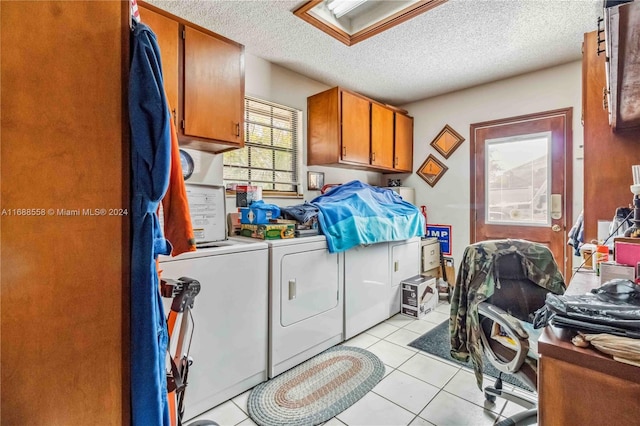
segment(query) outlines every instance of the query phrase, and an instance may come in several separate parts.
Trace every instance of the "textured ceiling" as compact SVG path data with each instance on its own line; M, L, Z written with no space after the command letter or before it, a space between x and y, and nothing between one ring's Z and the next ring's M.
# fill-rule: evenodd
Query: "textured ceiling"
M398 105L540 69L577 60L581 57L582 34L597 29L597 18L602 15L602 0L452 0L396 27L350 47L343 44L298 18L292 13L304 0L251 1L239 0L197 0L167 1L149 0L155 5L185 19L245 45L247 52L331 86L339 85L383 102Z

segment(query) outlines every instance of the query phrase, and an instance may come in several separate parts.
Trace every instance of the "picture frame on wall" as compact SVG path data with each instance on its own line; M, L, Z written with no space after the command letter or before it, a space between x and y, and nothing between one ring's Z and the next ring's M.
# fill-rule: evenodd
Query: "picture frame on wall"
M324 185L324 172L318 172L308 171L307 176L307 190L321 190Z
M446 159L450 157L453 153L462 143L465 139L457 132L447 124L433 140L430 144L432 147Z
M432 187L441 179L444 174L448 169L448 167L433 155L429 153L429 155L425 161L420 167L416 173Z

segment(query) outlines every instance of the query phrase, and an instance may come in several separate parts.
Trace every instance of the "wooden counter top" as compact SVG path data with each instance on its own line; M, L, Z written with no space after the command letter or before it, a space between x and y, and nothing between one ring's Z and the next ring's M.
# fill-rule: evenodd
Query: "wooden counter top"
M538 350L541 356L548 356L620 378L640 383L640 368L614 360L610 355L601 352L593 348L581 348L572 344L571 339L578 333L572 329L547 326L543 331L538 341ZM570 295L584 294L599 286L598 277L593 273L588 271L575 273L570 283L565 294Z
M538 425L544 426L589 425L625 425L638 424L640 417L640 368L614 360L611 356L591 348L582 348L574 346L570 340L577 332L567 328L560 328L549 325L544 330L538 342L538 349L540 356L538 366L538 390L539 396ZM572 278L566 293L568 295L583 294L598 286L598 277L590 272L579 272Z

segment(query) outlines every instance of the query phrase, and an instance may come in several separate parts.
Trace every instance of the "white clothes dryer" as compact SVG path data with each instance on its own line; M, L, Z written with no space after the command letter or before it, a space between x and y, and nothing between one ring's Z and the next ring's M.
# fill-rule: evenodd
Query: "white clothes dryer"
M268 376L272 378L329 348L343 341L344 315L344 292L343 255L339 253L330 253L324 235L308 237L265 241L269 246L269 349Z

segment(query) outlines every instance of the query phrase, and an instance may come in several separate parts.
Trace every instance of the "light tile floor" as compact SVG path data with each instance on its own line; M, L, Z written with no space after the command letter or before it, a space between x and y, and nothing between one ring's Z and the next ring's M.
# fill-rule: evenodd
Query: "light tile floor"
M494 403L488 403L477 386L472 370L412 348L406 345L449 318L450 304L441 301L437 308L419 321L399 314L379 324L342 344L365 348L378 356L386 366L385 376L371 391L349 408L327 422L325 426L384 426L423 425L448 426L471 425L476 426L491 425L524 409L512 403L499 399ZM215 420L220 426L245 425L256 425L247 415L247 401L250 390L185 423L203 419ZM493 383L494 379L487 377L485 383Z

